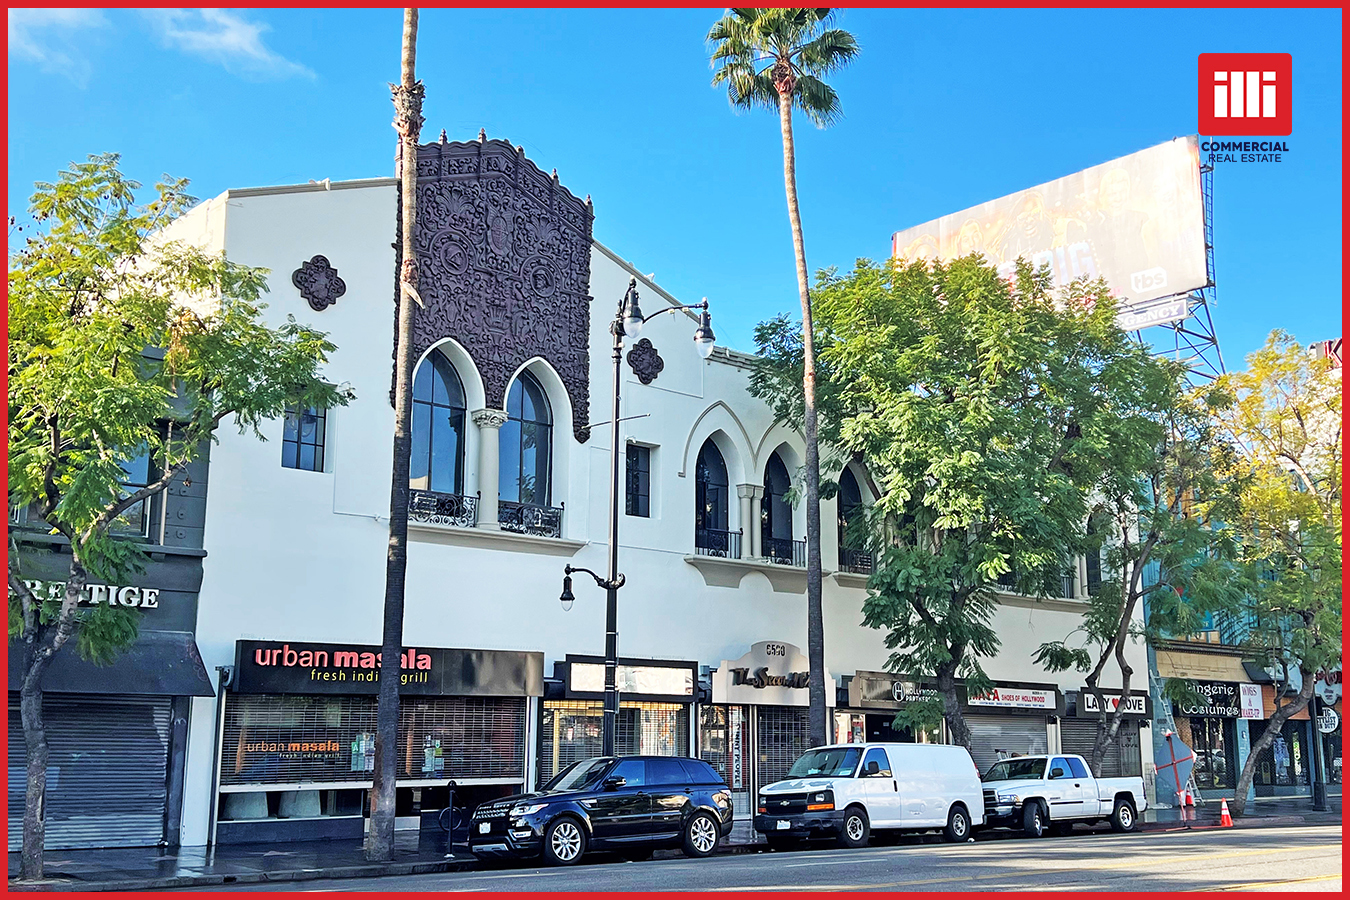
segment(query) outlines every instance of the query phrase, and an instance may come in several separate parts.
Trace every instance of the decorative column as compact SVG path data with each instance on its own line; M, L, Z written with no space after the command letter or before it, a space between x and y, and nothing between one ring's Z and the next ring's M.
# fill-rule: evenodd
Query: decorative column
M499 530L498 515L499 473L499 429L507 420L507 413L503 410L486 408L471 412L472 420L479 430L479 461L478 470L480 495L477 527L492 530Z
M742 554L746 559L762 556L761 539L761 506L764 489L762 485L750 484L739 484L737 488L740 504L742 536Z

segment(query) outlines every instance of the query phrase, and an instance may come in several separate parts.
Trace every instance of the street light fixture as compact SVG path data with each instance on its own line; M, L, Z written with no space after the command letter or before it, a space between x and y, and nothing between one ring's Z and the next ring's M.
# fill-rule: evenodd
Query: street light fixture
M606 593L605 689L602 740L602 753L606 756L614 756L618 700L616 681L617 657L617 590L625 584L625 576L618 571L619 473L618 445L620 436L621 365L624 337L635 339L646 323L660 314L680 310L702 310L693 336L696 350L703 359L709 358L715 345L707 298L698 304L665 307L650 316L644 316L640 307L636 279L632 278L609 329L613 337L613 405L611 421L611 476L608 577L603 577L589 569L567 565L560 600L564 610L570 610L573 600L571 574L578 572L589 574Z

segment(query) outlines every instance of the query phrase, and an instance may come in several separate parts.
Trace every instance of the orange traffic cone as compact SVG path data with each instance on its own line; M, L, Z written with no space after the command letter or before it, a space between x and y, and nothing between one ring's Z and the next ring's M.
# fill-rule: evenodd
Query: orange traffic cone
M1221 799L1221 814L1220 823L1221 827L1232 827L1233 823L1227 803L1226 798Z

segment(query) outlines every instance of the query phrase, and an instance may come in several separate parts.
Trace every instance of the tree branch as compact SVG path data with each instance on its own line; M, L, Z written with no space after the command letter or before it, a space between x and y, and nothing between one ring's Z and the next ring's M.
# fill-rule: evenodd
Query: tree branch
M9 545L8 578L9 588L19 597L22 609L23 627L23 637L27 637L35 626L37 619L37 608L39 602L22 578L19 569L19 556L17 542L11 528L9 535Z

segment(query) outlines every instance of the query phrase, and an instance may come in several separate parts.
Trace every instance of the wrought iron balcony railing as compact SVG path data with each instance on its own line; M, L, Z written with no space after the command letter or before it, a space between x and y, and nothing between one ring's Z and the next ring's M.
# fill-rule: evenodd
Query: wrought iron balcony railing
M442 524L468 528L476 527L479 497L451 494L415 489L411 491L409 506L409 520L433 524Z
M790 539L762 537L762 556L775 564L805 567L806 563L806 544L805 540L798 541Z
M873 557L870 552L841 546L839 550L839 567L841 571L854 574L870 575L873 570Z
M503 530L530 535L557 538L562 537L562 528L563 508L550 507L506 501L499 501L498 520Z
M1065 573L1061 580L1059 597L1071 599L1075 597L1075 579L1072 573ZM1008 572L1000 576L997 583L1001 587L1010 592L1017 592L1017 579L1014 573Z
M741 544L742 532L711 529L696 528L695 535L695 553L699 555L737 559L741 558Z

